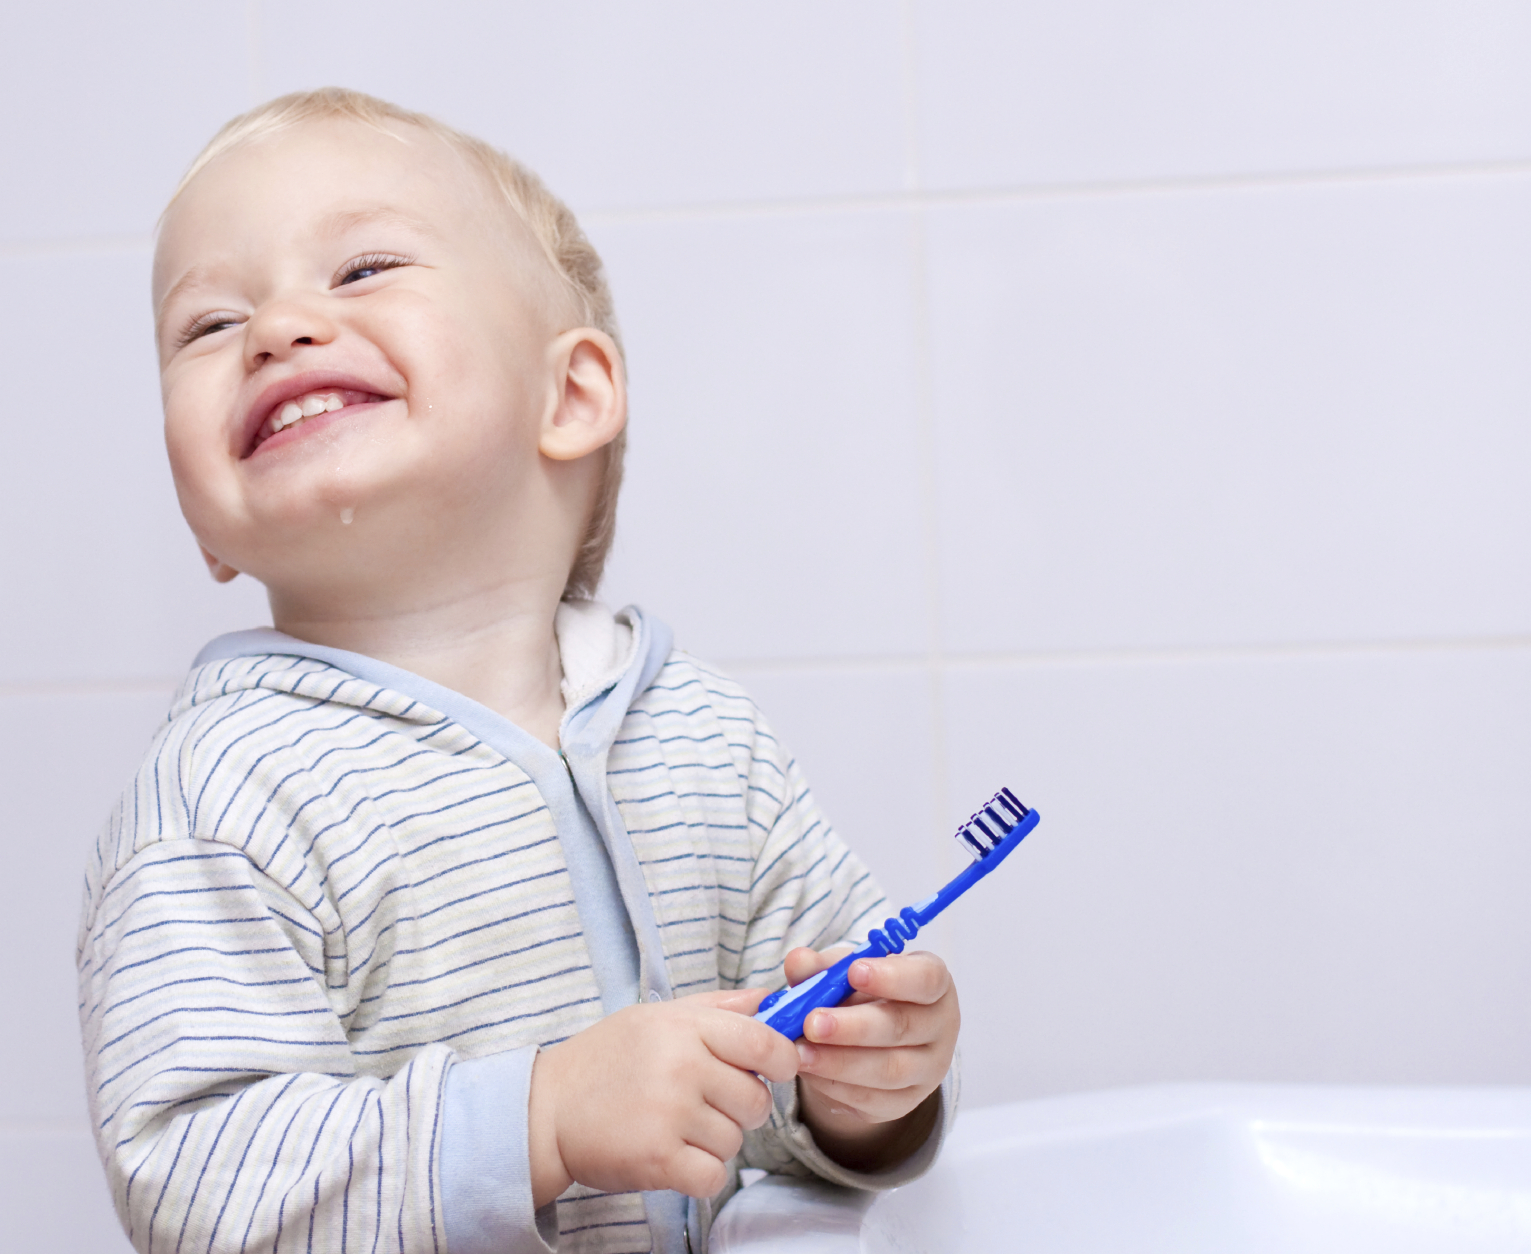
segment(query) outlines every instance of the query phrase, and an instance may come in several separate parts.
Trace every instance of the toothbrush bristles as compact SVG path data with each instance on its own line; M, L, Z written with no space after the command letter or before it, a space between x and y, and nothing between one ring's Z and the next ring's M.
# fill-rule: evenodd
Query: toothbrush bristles
M987 857L1030 812L1008 788L1002 788L992 799L957 830L956 837L975 860Z

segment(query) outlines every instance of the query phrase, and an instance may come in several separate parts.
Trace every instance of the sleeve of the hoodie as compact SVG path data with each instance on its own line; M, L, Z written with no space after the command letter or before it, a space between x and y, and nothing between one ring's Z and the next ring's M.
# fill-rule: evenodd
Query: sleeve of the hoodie
M119 1217L139 1251L388 1250L404 1254L471 1254L484 1221L493 1221L495 1254L545 1251L556 1238L546 1215L533 1215L525 1145L525 1096L535 1047L466 1062L444 1043L424 1044L399 1064L371 1056L353 1029L382 993L407 894L384 888L385 869L367 879L376 895L349 915L336 914L329 892L300 877L328 873L294 853L277 874L272 853L204 833L217 825L195 816L199 769L189 716L167 728L107 825L89 865L77 957L87 1088L96 1139ZM310 843L305 824L322 806L303 804L285 808L282 858ZM505 1166L492 1199L482 1189L486 1160ZM219 771L243 776L247 763L219 757Z
M117 1212L137 1250L218 1251L261 1249L386 1249L440 1253L446 1246L438 1168L443 1083L454 1056L444 1045L426 1046L390 1078L366 1075L350 1049L345 1027L323 989L325 936L313 919L236 848L194 839L156 841L118 869L87 911L79 955L81 1010L89 1102Z
M556 1202L534 1212L531 1181L528 1119L531 1075L537 1052L534 1046L456 1061L447 1073L444 1089L440 1165L443 1201L450 1254L546 1254L558 1245L558 1214Z
M757 714L747 781L747 810L755 857L740 971L731 974L736 985L782 984L784 956L799 945L822 949L842 941L861 940L891 912L883 893L860 858L841 841L821 814L797 765ZM825 1155L798 1116L797 1083L772 1084L773 1110L769 1123L745 1137L744 1156L747 1165L783 1174L812 1175L850 1187L873 1189L893 1187L921 1175L934 1159L948 1127L956 1098L955 1067L942 1084L938 1122L920 1150L902 1163L878 1174L850 1171Z

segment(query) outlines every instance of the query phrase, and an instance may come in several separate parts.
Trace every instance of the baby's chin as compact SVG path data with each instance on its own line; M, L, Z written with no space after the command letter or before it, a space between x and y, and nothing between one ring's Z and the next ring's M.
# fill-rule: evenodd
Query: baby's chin
M397 512L385 509L372 493L349 493L295 500L262 501L256 509L238 518L199 516L195 508L187 509L188 520L204 549L222 562L274 589L284 586L338 587L384 564L389 537L383 534L386 513Z
M460 522L453 507L414 491L374 489L366 493L325 495L294 503L278 511L269 511L233 535L224 535L221 547L206 546L226 562L263 583L273 597L317 607L331 605L348 613L389 613L444 580L467 547L453 529Z

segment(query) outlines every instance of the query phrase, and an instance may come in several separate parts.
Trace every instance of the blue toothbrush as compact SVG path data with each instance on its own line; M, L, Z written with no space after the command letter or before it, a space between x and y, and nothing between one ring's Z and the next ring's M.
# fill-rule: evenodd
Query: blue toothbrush
M1039 822L1039 814L1022 804L1009 789L1004 788L957 830L955 838L975 861L935 894L886 920L883 929L873 929L863 946L826 969L793 987L777 990L764 999L755 1018L794 1040L802 1036L805 1020L813 1009L837 1005L852 993L847 971L855 960L901 952L918 931L999 864Z

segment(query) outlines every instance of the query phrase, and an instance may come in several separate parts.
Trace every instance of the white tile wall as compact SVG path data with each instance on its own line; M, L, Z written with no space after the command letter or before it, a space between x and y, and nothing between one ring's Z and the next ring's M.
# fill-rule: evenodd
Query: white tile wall
M260 7L260 58L263 95L316 87L340 81L433 113L491 139L523 158L578 209L736 200L772 200L885 192L901 187L905 171L901 27L898 5L879 0L850 0L832 5L790 0L763 6L720 6L701 0L587 0L553 6L531 3L436 3L427 8L402 0L311 4L296 0L269 0Z
M901 900L953 865L944 832L1004 781L1044 811L1038 835L935 936L962 977L968 1101L1174 1077L1531 1084L1531 972L1527 965L1531 522L1526 501L1531 110L1527 13L1511 3L1002 4L969 0L723 6L665 0L568 4L88 3L0 13L0 350L8 419L0 459L0 794L10 871L37 888L0 927L12 1084L0 1108L0 1206L7 1238L38 1254L119 1248L81 1113L70 964L81 859L189 656L212 633L264 619L259 588L208 582L176 512L160 449L145 290L148 234L166 191L217 123L265 94L339 80L442 114L520 152L580 208L609 260L633 361L633 445L610 599L638 600L676 625L679 641L742 675L805 764L828 811Z
M687 647L711 657L810 657L896 654L922 650L929 638L929 591L922 519L921 436L916 409L909 221L897 211L798 214L764 223L757 217L592 223L593 236L606 255L633 365L628 489L608 586L614 601L638 601L677 626Z
M1531 624L1531 581L1525 578L1531 508L1523 473L1531 458L1531 361L1523 348L1531 336L1531 175L1506 175L1380 183L1067 197L931 211L929 220L933 379L938 431L943 632L950 649L988 651L1511 634Z
M953 961L963 987L969 1094L978 1105L1056 1090L1168 1079L1408 1083L1531 1083L1531 914L1524 905L1531 880L1531 646L1502 649L1355 651L951 668L945 685L953 793L980 798L1006 780L1044 816L1036 832L955 916Z
M22 1125L0 1128L0 1213L4 1213L6 1251L70 1254L127 1254L132 1248L118 1224L90 1134L82 1129L63 1130Z
M1464 5L1445 0L1352 0L1338 5L1317 0L1229 5L1200 0L1165 0L1148 6L1127 0L1068 0L1010 5L978 0L916 0L920 169L928 187L953 188L1167 179L1531 159L1531 84L1522 70L1531 46L1531 11L1511 0Z
M66 7L7 3L0 12L0 161L0 241L148 234L187 163L214 129L249 104L244 12L239 4L201 5L185 0L148 0L128 6L95 2Z

